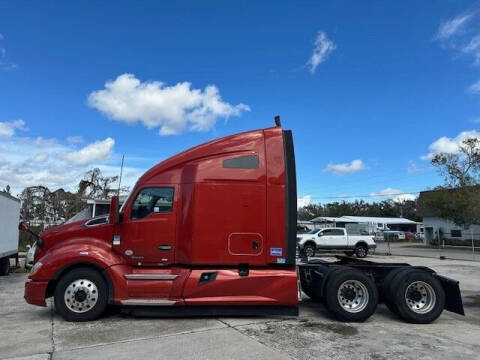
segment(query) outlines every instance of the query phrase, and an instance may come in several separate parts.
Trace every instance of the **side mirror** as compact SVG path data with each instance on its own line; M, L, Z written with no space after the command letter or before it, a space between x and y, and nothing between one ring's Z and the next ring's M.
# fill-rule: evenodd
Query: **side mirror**
M40 236L31 230L28 222L24 221L23 221L19 223L18 229L21 231L27 232L31 234L31 235L35 237L37 245L41 247L43 246L44 242L42 238L40 238Z
M21 231L29 232L30 231L29 224L28 222L24 221L23 221L19 223L18 228Z
M119 222L119 209L118 196L113 196L111 199L109 217L109 223L111 224L115 224Z

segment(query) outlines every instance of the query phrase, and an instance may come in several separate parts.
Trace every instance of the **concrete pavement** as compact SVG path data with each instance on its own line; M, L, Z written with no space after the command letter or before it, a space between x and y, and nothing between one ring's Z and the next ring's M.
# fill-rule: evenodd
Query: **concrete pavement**
M438 247L426 247L420 243L398 242L392 242L390 245L390 250L393 255L400 256L416 256L434 258L439 258L440 256L444 256L449 259L472 261L480 261L480 248L477 248L474 254L471 248L445 247L446 248ZM388 250L388 244L384 242L377 242L376 254L385 254Z
M169 359L317 359L385 359L390 358L413 359L480 359L480 264L472 262L434 259L373 256L380 261L408 262L414 265L423 265L432 267L440 273L460 280L467 316L463 317L445 311L433 325L413 325L404 323L388 311L385 306L379 305L376 313L365 323L340 323L331 319L323 305L314 303L305 297L300 308L300 317L245 318L135 318L113 312L98 321L86 323L69 323L58 317L50 308L40 308L28 305L23 301L23 284L26 274L14 274L0 278L0 359L20 357L30 360L63 359L134 359L143 357Z

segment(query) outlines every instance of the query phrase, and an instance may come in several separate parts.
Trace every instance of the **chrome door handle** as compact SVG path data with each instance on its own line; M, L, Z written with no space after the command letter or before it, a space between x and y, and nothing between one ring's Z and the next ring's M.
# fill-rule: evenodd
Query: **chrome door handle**
M160 250L162 250L166 251L171 250L172 246L170 245L162 245L158 246L159 251Z

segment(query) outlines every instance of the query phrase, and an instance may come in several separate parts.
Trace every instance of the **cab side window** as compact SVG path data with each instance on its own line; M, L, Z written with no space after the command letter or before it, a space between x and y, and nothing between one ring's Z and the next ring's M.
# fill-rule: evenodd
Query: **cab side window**
M137 195L133 203L131 211L131 219L141 219L152 213L162 213L171 212L173 208L173 204L174 188L166 187L152 187L142 189Z

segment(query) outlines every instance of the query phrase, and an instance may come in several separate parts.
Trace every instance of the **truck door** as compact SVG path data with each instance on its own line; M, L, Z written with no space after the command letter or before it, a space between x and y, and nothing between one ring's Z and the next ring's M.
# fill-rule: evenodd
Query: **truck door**
M337 229L326 229L322 231L322 235L319 238L319 242L322 247L328 248L332 248L345 247L347 244L346 235L345 237L344 229Z
M121 230L120 249L130 263L136 265L164 266L172 263L174 259L175 243L176 215L175 196L176 192L175 186L171 185L167 186L147 186L139 189L134 196L129 208L125 210L124 217L120 225Z

